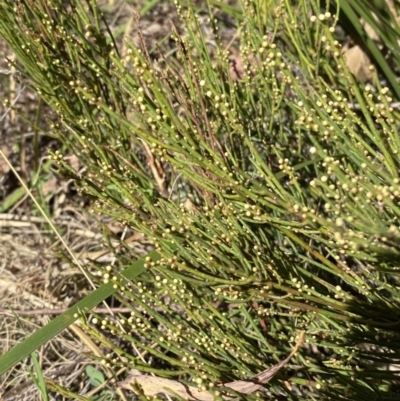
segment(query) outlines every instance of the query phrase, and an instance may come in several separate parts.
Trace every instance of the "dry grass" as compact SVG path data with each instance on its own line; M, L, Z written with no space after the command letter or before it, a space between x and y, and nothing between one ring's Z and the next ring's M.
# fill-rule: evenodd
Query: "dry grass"
M0 147L3 153L0 164L0 206L2 210L0 214L0 304L1 321L0 330L0 349L3 354L30 334L47 323L51 318L45 313L37 313L33 316L27 317L23 315L23 311L35 311L67 306L81 296L78 285L68 284L72 281L80 282L76 272L54 253L58 245L52 232L34 206L3 156L4 155L19 175L29 185L35 198L42 198L41 203L48 208L50 217L58 216L59 221L69 213L69 224L80 222L67 210L76 200L67 201L70 194L69 186L49 170L44 171L43 167L47 157L47 148L56 146L56 142L33 130L31 125L39 118L41 128L46 129L45 116L48 111L45 106L38 115L39 102L37 96L26 89L18 81L18 74L8 70L6 65L2 62L0 78L1 86L0 98L15 104L15 110L8 110L7 105L1 108L0 115L4 116L1 123ZM84 349L79 340L66 332L41 349L38 354L44 374L70 381L81 374L83 367L81 353ZM0 385L0 398L4 400L40 399L39 393L30 378L27 367L31 365L31 361L25 361L2 377ZM64 236L70 245L79 240L76 236L71 236L67 225ZM1 42L0 49L2 56L12 57L5 44ZM32 180L33 172L38 173L36 181Z
M52 114L46 105L41 105L37 96L23 87L18 74L8 68L6 62L0 61L0 99L9 103L0 107L0 117L4 115L0 127L0 225L0 351L4 353L49 321L55 313L60 313L88 293L91 289L79 270L71 265L63 255L65 250L27 194L5 159L10 163L22 179L27 182L33 196L38 200L62 235L63 239L77 259L84 263L89 259L108 264L113 263L114 255L104 243L104 227L115 239L114 244L118 250L119 238L125 239L138 255L145 255L150 247L143 239L108 220L93 218L89 212L89 203L76 192L71 182L66 182L46 166L48 149L55 149L60 145L43 133L48 127L45 119ZM85 370L86 365L93 362L82 353L90 349L78 332L69 330L59 335L37 352L44 376L59 381L65 386L82 394L88 393L90 387ZM141 21L145 42L150 49L157 45L171 47L169 36L172 27L180 24L172 1L161 1L144 15ZM29 376L28 368L32 369L32 362L28 359L0 378L0 399L5 401L18 400L40 400L41 395ZM101 4L111 28L120 41L125 34L139 42L133 11L140 9L137 1L108 1ZM12 56L5 43L0 43L1 60ZM225 34L227 44L234 35L234 28L229 28ZM72 154L69 162L78 170L82 167ZM9 110L9 104L15 105L15 110ZM35 121L41 129L34 130Z

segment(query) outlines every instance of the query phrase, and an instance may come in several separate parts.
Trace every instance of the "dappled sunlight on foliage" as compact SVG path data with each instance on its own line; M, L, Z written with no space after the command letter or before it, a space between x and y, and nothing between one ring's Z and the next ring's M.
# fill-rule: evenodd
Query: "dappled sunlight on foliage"
M127 37L122 45L115 43L94 2L71 1L71 10L64 9L61 1L17 1L12 5L0 4L0 31L18 56L9 63L24 70L29 83L58 114L52 125L53 133L72 149L86 169L78 174L58 151L51 154L60 172L74 179L82 192L93 199L92 212L110 216L147 237L160 256L159 262L146 261L146 272L126 285L114 278L119 266L99 270L103 280L115 282L120 303L132 309L130 316L82 318L86 331L109 350L106 358L97 358L108 368L134 369L209 391L224 383L247 379L285 359L304 330L306 342L264 390L273 399L320 399L328 397L350 400L389 399L398 383L400 313L399 284L400 236L399 226L400 208L398 109L394 106L395 88L383 84L371 63L365 84L348 71L341 44L334 35L339 13L305 2L244 0L238 25L239 49L230 49L218 37L219 21L211 17L207 24L213 34L212 51L195 10L177 2L177 11L186 30L181 34L171 27L171 54L136 45ZM124 339L132 348L121 347L117 339ZM246 399L257 399L257 394L247 394Z

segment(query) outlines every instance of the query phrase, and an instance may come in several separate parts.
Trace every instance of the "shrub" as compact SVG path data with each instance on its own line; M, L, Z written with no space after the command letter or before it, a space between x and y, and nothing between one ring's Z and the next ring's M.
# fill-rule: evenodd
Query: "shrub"
M239 21L240 51L230 53L218 36L219 21L209 15L213 39L208 41L193 7L176 6L186 31L171 34L177 50L173 56L138 45L127 39L118 45L93 1L71 1L69 10L58 0L32 2L20 0L0 5L0 33L17 54L14 64L25 72L28 82L54 110L51 133L69 146L87 168L78 175L58 151L52 155L62 173L74 178L81 191L93 198L93 212L111 216L150 239L161 258L158 262L146 261L146 272L128 285L118 285L118 300L132 309L131 317L82 319L89 334L110 350L103 362L107 367L133 369L203 389L251 377L285 359L304 330L306 343L291 361L291 371L283 369L265 388L272 399L391 399L398 385L396 362L399 357L400 306L398 292L400 192L398 114L388 87L382 86L375 70L370 83L361 86L348 71L335 35L337 17L307 1L289 2L243 1ZM119 266L102 269L103 279L111 281ZM132 254L121 257L121 266L136 256ZM120 345L121 338L133 347L129 350ZM257 392L242 397L255 400Z

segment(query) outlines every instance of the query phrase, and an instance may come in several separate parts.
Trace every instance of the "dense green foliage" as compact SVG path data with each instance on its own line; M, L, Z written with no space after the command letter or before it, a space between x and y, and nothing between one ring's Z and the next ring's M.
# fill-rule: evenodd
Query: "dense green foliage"
M118 297L122 304L132 307L132 317L85 322L87 331L111 350L105 365L137 369L203 387L250 377L283 359L290 353L300 332L305 331L305 344L266 389L273 399L304 400L320 399L379 400L396 399L400 352L400 320L399 273L400 239L399 116L392 98L397 88L382 85L375 70L368 84L361 86L347 70L335 32L338 13L302 2L251 0L243 1L239 25L240 51L230 54L217 36L222 23L212 17L208 22L213 37L206 37L203 26L193 9L176 5L185 29L183 34L172 33L177 52L170 56L138 46L128 39L116 44L94 2L70 1L71 10L64 9L62 0L32 2L20 0L0 5L0 33L17 54L16 66L24 70L29 83L55 111L51 118L53 132L86 165L85 173L77 174L59 152L53 155L62 173L72 176L82 191L93 198L93 211L113 217L148 237L162 258L158 263L148 263L146 273L128 286L120 286ZM104 269L104 280L111 280L118 267ZM133 344L133 350L118 346L120 337ZM130 263L126 254L120 264ZM256 393L245 399L257 399Z

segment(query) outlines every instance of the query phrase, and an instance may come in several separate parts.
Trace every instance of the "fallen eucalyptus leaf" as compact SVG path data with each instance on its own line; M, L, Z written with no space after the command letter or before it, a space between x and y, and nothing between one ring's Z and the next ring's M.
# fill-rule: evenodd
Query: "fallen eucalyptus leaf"
M185 385L177 381L154 376L144 375L129 375L124 381L118 383L119 387L135 391L131 386L135 383L139 385L146 396L155 396L162 393L171 396L177 395L188 400L201 401L213 401L215 397L210 391L202 391L195 387ZM300 335L296 345L288 357L277 364L265 370L249 379L226 383L223 387L232 389L243 394L250 394L261 389L264 384L268 383L285 364L289 362L291 358L298 350L304 340L304 330ZM233 397L225 396L224 399L228 400Z
M346 64L349 70L356 78L359 82L364 83L371 79L372 75L370 68L371 64L370 60L366 53L362 49L361 47L357 45L352 47L345 45L342 50Z

